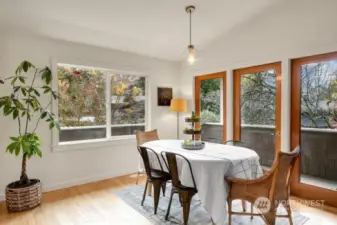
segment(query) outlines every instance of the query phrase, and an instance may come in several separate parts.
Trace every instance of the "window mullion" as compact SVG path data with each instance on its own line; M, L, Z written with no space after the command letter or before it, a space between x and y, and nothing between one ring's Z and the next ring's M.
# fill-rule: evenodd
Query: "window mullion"
M110 74L108 70L105 71L106 83L106 137L109 138L111 137L111 78Z

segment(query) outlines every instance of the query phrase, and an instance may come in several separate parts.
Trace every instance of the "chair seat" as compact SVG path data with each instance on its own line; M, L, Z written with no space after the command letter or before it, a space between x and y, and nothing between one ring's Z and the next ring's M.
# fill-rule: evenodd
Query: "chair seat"
M175 192L179 192L179 190L182 191L187 191L196 193L199 191L195 188L193 187L183 186L185 185L180 185L179 188L173 187L171 188L174 189Z
M151 173L152 179L170 180L171 180L171 175L168 173L163 171L157 170L151 170Z

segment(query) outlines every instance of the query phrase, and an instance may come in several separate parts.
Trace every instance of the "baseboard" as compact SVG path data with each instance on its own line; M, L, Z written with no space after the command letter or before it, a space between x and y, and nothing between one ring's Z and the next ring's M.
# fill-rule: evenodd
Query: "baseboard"
M89 183L107 179L113 178L130 174L137 173L132 171L133 172L117 173L111 173L101 174L96 176L80 178L78 179L66 181L49 185L42 185L42 190L43 192L47 192L57 190L71 187L75 186Z
M116 173L111 173L101 174L96 176L80 178L79 179L71 180L53 184L48 185L44 185L42 180L42 191L45 192L53 191L57 190L71 187L84 184L98 181L108 179L135 173L138 173L135 171L130 171L132 172ZM5 196L4 194L0 194L0 201L4 201L5 200Z

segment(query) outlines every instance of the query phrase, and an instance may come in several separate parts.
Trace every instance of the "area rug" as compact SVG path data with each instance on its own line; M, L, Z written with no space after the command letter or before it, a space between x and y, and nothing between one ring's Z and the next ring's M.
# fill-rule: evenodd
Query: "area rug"
M145 185L139 185L133 186L120 190L114 193L118 196L125 202L156 225L179 225L183 224L182 209L179 202L178 195L174 195L171 207L170 215L168 221L165 220L165 217L169 201L169 194L171 190L169 183L166 192L166 196L161 195L156 216L154 213L153 206L153 196L147 196L143 206L141 206L141 202ZM211 219L210 217L203 207L197 195L192 198L189 220L189 225L212 225ZM251 220L249 216L240 216L232 215L232 225L265 225L264 221L259 217L255 217ZM294 225L303 225L310 219L296 212L293 212L293 219ZM242 206L241 201L233 201L233 211L242 211ZM277 218L276 225L288 225L290 221L286 218ZM286 214L282 207L278 207L280 208L279 214ZM251 209L249 203L247 203L247 209ZM228 224L227 220L225 224Z

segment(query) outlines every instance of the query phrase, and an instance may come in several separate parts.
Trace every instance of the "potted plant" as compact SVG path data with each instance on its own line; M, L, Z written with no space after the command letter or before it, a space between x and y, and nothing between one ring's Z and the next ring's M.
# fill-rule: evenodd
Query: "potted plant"
M0 97L0 109L3 108L3 115L12 119L18 123L18 135L10 138L11 143L7 146L6 151L17 156L22 155L21 175L19 180L8 184L6 188L6 203L9 211L23 211L38 206L41 201L41 184L39 179L31 179L27 176L26 169L27 160L34 156L42 157L42 153L40 149L41 141L36 131L41 121L49 122L49 129L60 128L59 124L55 119L55 115L49 111L52 99L48 100L47 104L42 104L41 99L41 95L49 94L56 100L59 96L50 86L52 78L51 70L47 67L41 68L37 68L28 61L23 61L17 68L14 76L0 79L0 84L4 84L8 82L13 88L8 95ZM27 72L33 72L29 79ZM40 79L39 85L36 84L37 79Z

